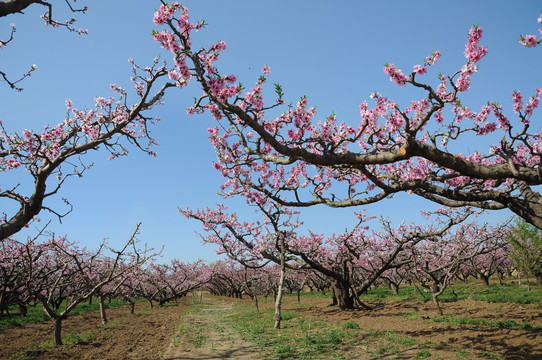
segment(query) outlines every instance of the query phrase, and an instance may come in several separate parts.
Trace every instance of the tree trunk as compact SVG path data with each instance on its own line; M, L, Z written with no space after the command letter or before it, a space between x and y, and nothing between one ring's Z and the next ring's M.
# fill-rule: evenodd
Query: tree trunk
M332 303L328 306L334 306L338 305L338 302L335 290L336 289L332 286L331 288L332 292Z
M393 292L393 295L398 295L399 293L399 285L397 283L391 282L390 281L390 286Z
M441 308L439 303L438 296L437 294L433 293L432 296L433 302L437 308L437 311L438 309L440 315L443 316L443 312Z
M275 304L275 310L274 321L275 319L274 329L280 329L280 324L282 319L281 312L281 307L283 292L284 283L285 275L285 252L284 239L281 234L280 241L281 256L280 261L280 275L278 287L278 291Z
M25 318L27 315L27 307L23 302L19 302L18 305L21 313Z
M133 314L135 313L135 302L134 302L130 300L128 300L128 301L130 305L130 314L134 315Z
M105 306L105 300L103 295L99 295L100 312L102 325L103 325L107 324L108 320L106 315Z
M62 324L62 317L56 317L54 320L54 334L55 344L57 345L61 345L63 344L61 336Z
M298 288L296 292L297 294L297 303L300 304L300 294L301 290L299 289Z
M338 281L335 281L333 286L334 288L335 293L337 297L338 305L341 310L345 310L354 309L354 303L353 298L350 294L349 287L343 284Z
M489 286L489 276L483 275L485 274L480 274L480 278L481 278L485 286Z
M534 275L536 279L537 285L542 287L542 272L538 272L540 273L535 273Z

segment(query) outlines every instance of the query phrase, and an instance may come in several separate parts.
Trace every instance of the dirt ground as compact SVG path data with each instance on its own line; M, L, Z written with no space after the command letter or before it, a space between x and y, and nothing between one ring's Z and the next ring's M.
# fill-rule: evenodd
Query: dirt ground
M426 303L411 301L373 301L369 304L375 309L369 312L355 311L341 311L336 308L325 307L326 301L315 300L312 308L299 307L295 310L304 316L326 321L343 323L351 320L359 324L360 328L381 331L390 331L398 334L415 338L419 344L428 343L441 345L442 349L431 349L432 358L449 359L458 359L458 352L465 352L465 359L472 359L488 352L487 359L495 355L508 360L542 360L542 333L467 324L458 324L434 322L430 319L440 316L431 302ZM529 322L534 326L542 326L542 308L538 306L503 303L505 304L490 303L467 299L468 300L442 304L445 315L474 319L481 318L491 321L513 320L517 323ZM403 352L401 359L414 359L418 349ZM412 319L409 315L415 313L421 314L418 319ZM360 354L359 357L347 357L352 358L367 359ZM388 359L388 357L380 357L377 359Z
M249 343L243 340L224 320L224 316L238 300L224 298L204 297L203 301L207 305L196 311L189 311L191 298L185 298L176 306L157 307L148 310L148 303L137 303L136 315L130 315L127 306L108 309L109 325L96 330L100 323L99 314L95 312L73 316L64 321L63 334L71 334L85 338L85 334L93 334L91 338L69 345L38 350L29 349L33 345L40 344L52 339L52 323L48 322L12 328L0 333L0 359L166 359L170 360L191 359L261 359L262 355ZM442 348L437 350L431 349L431 354L440 359L457 359L458 350L465 350L467 360L486 352L508 359L542 359L542 333L464 324L442 323L431 321L437 314L431 303L408 301L371 301L374 311L343 311L327 306L327 299L302 298L299 306L292 297L286 299L283 309L297 312L301 316L337 323L355 321L361 328L379 331L392 331L401 335L415 337L419 343L443 344ZM443 304L445 314L471 318L482 318L493 321L513 320L517 323L528 322L535 326L542 326L542 308L538 306L511 304L487 303L469 300ZM207 339L204 346L197 348L182 339L192 334L179 335L182 324L204 324L203 330ZM347 350L347 359L369 359L360 347ZM402 353L401 359L412 359L416 351ZM421 314L416 318L408 318L412 313ZM383 356L374 359L389 359ZM250 302L249 298L240 301Z
M33 345L37 345L53 339L53 322L46 322L16 327L0 332L0 359L37 359L86 359L91 360L124 359L159 359L166 349L175 330L177 324L181 321L183 314L189 306L188 299L183 299L178 306L155 307L150 310L147 302L136 303L135 315L130 315L128 305L107 309L109 323L97 330L101 323L100 316L98 311L72 316L63 321L62 335L72 334L82 337L86 334L92 334L94 338L71 345L65 345L44 350L33 350L28 348Z

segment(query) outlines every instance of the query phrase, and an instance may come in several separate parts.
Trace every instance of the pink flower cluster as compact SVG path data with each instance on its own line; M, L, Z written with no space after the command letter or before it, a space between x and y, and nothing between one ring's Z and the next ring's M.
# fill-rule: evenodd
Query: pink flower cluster
M521 35L519 39L520 44L521 44L526 47L535 47L542 42L542 28L537 29L541 38L539 40L536 35ZM542 25L542 13L538 19L538 23Z
M470 29L469 34L469 38L467 43L465 46L465 56L471 63L475 63L480 61L487 53L487 48L484 46L478 46L481 39L483 30L480 26L475 26Z
M392 81L398 85L403 86L407 84L408 80L409 80L407 76L403 74L403 72L395 67L394 64L386 64L383 70L386 75L387 73L390 77L390 81Z

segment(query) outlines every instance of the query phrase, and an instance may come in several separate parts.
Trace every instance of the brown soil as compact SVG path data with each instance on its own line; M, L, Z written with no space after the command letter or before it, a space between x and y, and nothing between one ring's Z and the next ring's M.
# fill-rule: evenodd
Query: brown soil
M28 359L46 359L50 360L71 359L103 360L110 359L159 359L169 342L176 326L181 320L183 314L189 306L188 299L183 299L178 306L155 307L150 310L148 302L141 302L136 304L135 315L130 315L128 306L113 307L107 310L107 314L109 322L106 326L101 326L100 316L98 311L72 316L63 321L62 336L72 333L77 336L83 336L87 334L94 334L95 338L91 340L80 342L74 345L65 345L38 350L29 349L33 345L38 345L53 339L53 322L46 322L16 327L0 332L0 359L18 359L26 357Z
M302 306L293 307L300 315L324 321L344 323L348 321L354 321L363 329L394 332L400 335L416 338L418 344L429 344L428 348L432 359L458 359L491 358L496 355L503 359L517 360L522 359L542 359L542 333L478 325L437 322L430 320L440 317L433 304L411 301L374 301L369 304L375 308L370 312L356 311L341 311L334 307L326 307L326 300L313 300L310 307ZM513 320L519 324L527 321L534 326L542 326L542 308L538 306L506 303L502 304L490 303L467 299L468 300L442 304L445 316L474 319L482 318L491 321ZM353 349L348 359L413 359L423 346L404 350L399 358L394 354L372 357L365 356L357 349ZM419 314L413 318L414 313Z
M0 359L20 359L26 355L28 359L190 359L262 359L262 354L253 345L241 339L225 320L235 301L251 302L249 299L237 300L224 298L206 297L203 301L205 306L186 312L190 307L190 299L185 299L177 306L156 307L150 310L147 303L137 303L135 316L130 314L126 306L108 309L109 324L97 331L100 321L98 312L73 316L64 321L63 335L72 333L76 335L95 334L95 338L75 345L69 345L32 351L29 347L52 339L52 323L48 322L12 328L0 333ZM414 337L418 344L430 344L431 359L476 359L486 353L505 359L542 359L542 334L520 330L495 328L487 326L465 325L435 322L430 319L438 315L432 304L409 301L371 301L374 311L343 311L327 306L328 300L302 298L298 305L293 297L287 297L284 306L285 311L294 311L302 317L339 324L351 321L358 323L361 329L377 331L391 331L403 336ZM517 323L528 322L535 326L542 326L542 308L538 306L511 304L494 304L470 300L442 304L446 315L471 318L482 318L493 321L513 320ZM345 359L413 359L423 347L415 346L403 350L400 355L383 353L377 357L366 355L366 345L362 345L362 339L356 344L343 344L339 350ZM199 327L206 339L203 345L198 347L194 338ZM261 307L272 306L272 301L261 301Z

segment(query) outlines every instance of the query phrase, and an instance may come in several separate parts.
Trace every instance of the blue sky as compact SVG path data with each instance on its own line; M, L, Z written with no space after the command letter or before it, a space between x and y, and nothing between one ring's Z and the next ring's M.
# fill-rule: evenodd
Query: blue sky
M472 88L465 100L474 111L491 99L511 108L510 94L517 88L527 97L542 85L541 49L526 49L517 43L518 35L538 32L537 19L541 10L539 1L449 1L445 2L399 1L208 1L184 1L194 21L205 19L209 26L195 35L194 46L205 46L220 40L227 41L228 49L217 64L223 73L235 73L248 88L256 80L263 65L271 66L270 83L281 82L288 103L306 94L311 105L317 106L319 119L335 111L339 120L354 124L359 121L358 105L376 90L403 103L423 97L421 91L395 86L381 70L386 62L393 63L407 72L434 50L440 50L443 56L438 65L424 79L433 82L438 73L451 74L464 63L463 51L469 28L476 23L484 28L483 44L490 50L472 81ZM54 218L49 230L92 247L103 238L109 238L112 245L120 244L129 237L138 222L142 222L140 240L156 247L165 246L164 261L174 258L190 261L200 258L215 260L214 248L202 245L195 233L201 228L198 223L184 219L177 211L177 207L205 207L224 200L216 195L223 178L210 165L215 158L214 151L207 139L206 129L215 124L209 116L187 116L185 110L199 91L196 87L170 91L165 98L166 104L154 113L163 120L151 131L159 143L157 159L134 150L127 157L107 162L105 152L93 152L84 158L96 164L82 179L70 179L58 196L46 205L62 211L61 197L67 197L75 209L60 224ZM78 16L77 26L89 29L89 35L82 36L45 26L39 16L45 10L36 4L20 15L0 19L0 39L9 37L9 22L17 25L16 40L0 51L0 68L14 77L35 63L39 69L21 84L25 90L19 94L0 84L0 118L9 131L36 130L62 121L66 113L65 100L69 97L77 107L92 106L94 97L113 95L108 87L111 82L129 88L130 68L128 57L145 66L160 54L170 59L151 38L153 12L160 2L147 0L88 1L88 14ZM369 214L390 217L395 224L405 219L420 220L417 210L435 208L431 203L403 194L366 208ZM315 232L341 232L355 221L351 209L341 210L319 207L303 211L301 219ZM3 178L1 185L21 183L23 188L29 178L23 171ZM227 202L231 209L251 218L253 212L241 200ZM57 20L70 17L60 4L54 9ZM488 218L492 221L508 217L510 212L493 212ZM465 151L473 151L480 144L468 143ZM0 208L9 209L8 202L1 201ZM45 221L49 216L43 212L40 217Z

